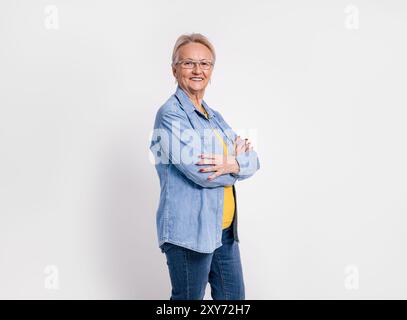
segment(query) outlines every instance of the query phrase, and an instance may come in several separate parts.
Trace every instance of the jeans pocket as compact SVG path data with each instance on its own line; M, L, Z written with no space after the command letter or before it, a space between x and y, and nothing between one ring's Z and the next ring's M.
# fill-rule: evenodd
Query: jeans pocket
M168 250L169 250L175 246L174 244L168 242L164 242L166 243L162 244L161 248L161 252L164 253L168 252Z

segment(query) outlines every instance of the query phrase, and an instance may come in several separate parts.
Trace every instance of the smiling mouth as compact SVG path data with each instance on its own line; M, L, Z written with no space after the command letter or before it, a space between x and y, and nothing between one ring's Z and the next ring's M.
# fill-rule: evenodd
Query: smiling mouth
M194 77L190 78L190 80L198 82L201 81L203 81L203 78L199 77Z

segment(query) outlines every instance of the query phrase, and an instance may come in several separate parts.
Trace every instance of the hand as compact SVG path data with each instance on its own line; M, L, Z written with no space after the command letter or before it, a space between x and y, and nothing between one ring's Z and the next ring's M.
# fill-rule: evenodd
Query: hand
M235 155L225 156L222 154L204 154L200 155L201 160L195 164L197 165L212 165L212 166L198 170L201 172L209 172L214 171L215 173L208 177L208 180L211 180L221 175L231 173L238 173L240 170L240 168Z
M238 154L253 150L253 148L254 147L250 146L250 143L248 139L243 140L239 137L241 136L237 136L234 142L235 150L235 155L237 156Z

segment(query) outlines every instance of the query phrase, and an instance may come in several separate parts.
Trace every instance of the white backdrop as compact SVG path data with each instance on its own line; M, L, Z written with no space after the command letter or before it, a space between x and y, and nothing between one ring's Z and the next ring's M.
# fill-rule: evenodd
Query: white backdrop
M406 55L407 5L405 1L318 0L304 1L165 1L1 0L0 8L0 298L77 299L170 299L170 283L165 258L157 246L155 218L159 194L159 181L149 157L149 140L156 111L176 89L169 62L175 40L182 33L201 32L215 44L218 57L211 83L204 99L223 115L233 128L247 133L259 155L262 168L250 179L237 183L240 243L247 299L320 298L407 298L406 220L407 170L406 135ZM209 286L205 297L210 300Z

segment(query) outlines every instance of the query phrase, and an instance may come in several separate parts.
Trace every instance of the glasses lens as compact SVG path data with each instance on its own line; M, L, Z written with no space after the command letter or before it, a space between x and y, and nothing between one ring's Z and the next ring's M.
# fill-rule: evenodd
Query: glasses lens
M194 67L194 63L192 61L186 60L187 61L183 61L181 64L181 65L183 68L192 69Z
M200 66L202 69L206 69L205 70L210 68L211 67L211 63L208 61L202 61L200 62Z
M212 65L211 61L205 60L197 62L196 62L192 60L185 60L181 62L180 63L182 68L189 69L193 69L195 65L195 64L199 64L200 68L205 70L210 69L210 68Z

